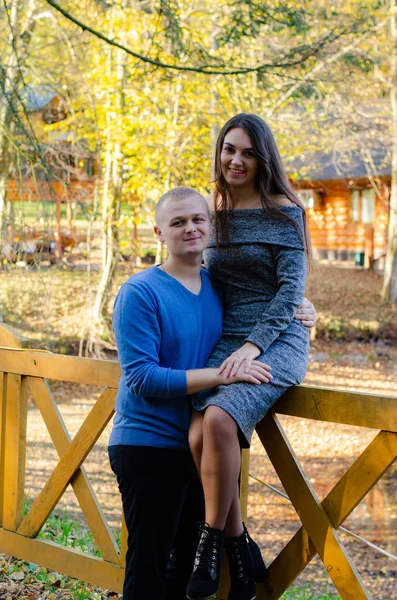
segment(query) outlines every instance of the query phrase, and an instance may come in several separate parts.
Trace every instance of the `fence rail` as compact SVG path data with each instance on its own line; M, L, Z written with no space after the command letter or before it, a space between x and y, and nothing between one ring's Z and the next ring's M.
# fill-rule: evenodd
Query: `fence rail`
M122 524L122 543L120 552L82 464L112 417L120 372L119 363L58 355L29 348L29 343L10 328L0 325L0 550L24 560L32 562L104 588L121 592L125 566L126 530ZM338 528L393 463L397 455L397 398L300 386L290 390L278 403L275 412L267 416L257 427L259 437L303 525L269 566L269 577L266 584L258 584L257 600L277 600L315 556L319 555L343 600L367 599L371 597L339 537ZM379 430L378 434L321 503L317 497L295 454L275 413L322 421L354 425ZM40 410L60 461L26 515L24 515L25 469L28 389ZM102 557L98 558L36 537L65 491L70 482ZM92 384L105 388L72 441L46 379ZM244 519L248 508L249 451L243 451L240 493ZM225 600L228 592L228 575L224 568L219 597Z

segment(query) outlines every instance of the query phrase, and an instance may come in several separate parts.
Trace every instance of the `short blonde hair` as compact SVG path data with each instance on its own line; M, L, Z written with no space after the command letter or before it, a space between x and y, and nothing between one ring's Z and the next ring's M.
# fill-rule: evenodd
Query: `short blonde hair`
M198 192L194 189L189 187L180 186L170 190L161 196L155 207L155 216L156 224L158 225L161 219L161 217L165 204L169 201L176 201L185 199L190 196L194 195L200 197L206 204L205 198Z

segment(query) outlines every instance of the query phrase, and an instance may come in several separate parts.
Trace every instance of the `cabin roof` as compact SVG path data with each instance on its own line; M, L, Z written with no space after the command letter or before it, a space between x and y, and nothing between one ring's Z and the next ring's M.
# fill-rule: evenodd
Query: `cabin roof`
M46 106L56 97L60 95L55 89L48 85L38 85L36 86L26 86L24 90L24 96L26 109L30 111L37 111L41 110Z
M323 152L319 152L312 154L303 154L299 157L293 160L292 164L287 166L287 171L293 175L293 179L299 181L316 181L354 179L363 178L370 176L374 177L391 176L391 148L388 146L377 146L372 148L366 147L361 150L335 150L327 153Z

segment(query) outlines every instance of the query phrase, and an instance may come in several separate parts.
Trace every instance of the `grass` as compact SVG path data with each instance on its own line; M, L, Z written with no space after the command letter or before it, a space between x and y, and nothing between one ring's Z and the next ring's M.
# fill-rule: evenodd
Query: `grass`
M53 512L49 517L39 533L38 538L45 539L54 542L64 546L73 548L96 557L101 557L101 554L95 543L93 536L90 530L79 523L69 518L66 509L61 513ZM121 531L117 529L114 533L116 542L119 548L121 547ZM32 499L26 498L24 505L24 514L27 514L32 503Z
M30 225L38 222L42 220L46 221L51 220L55 221L56 203L52 201L13 201L14 216L17 227L26 223ZM89 213L92 209L91 204L76 203L74 211L74 220L84 221L88 221ZM121 210L121 214L128 217L133 215L133 210L131 205L127 203L122 203ZM61 202L61 219L66 219L66 202Z
M72 520L68 519L66 511L61 515L51 514L41 531L38 537L44 539L50 540L65 546L73 548L98 557L102 557L97 547L90 531Z

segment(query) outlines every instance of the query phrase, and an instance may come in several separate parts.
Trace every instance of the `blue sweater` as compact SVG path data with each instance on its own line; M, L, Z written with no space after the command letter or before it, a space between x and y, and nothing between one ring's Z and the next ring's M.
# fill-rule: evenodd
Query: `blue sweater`
M213 286L206 270L201 271L202 288L197 296L185 288L181 283L155 266L132 277L123 284L116 298L113 316L113 325L122 373L116 400L116 411L109 445L134 445L153 446L188 450L188 434L191 412L191 402L187 395L186 370L204 367L210 353L221 336L222 328L222 311L220 295Z

